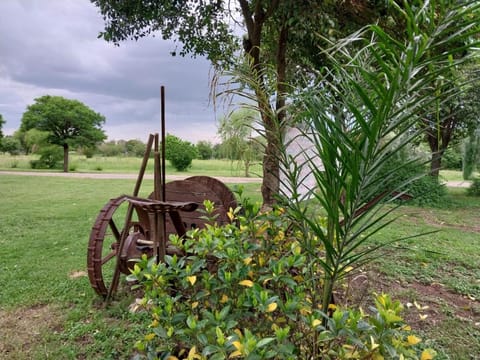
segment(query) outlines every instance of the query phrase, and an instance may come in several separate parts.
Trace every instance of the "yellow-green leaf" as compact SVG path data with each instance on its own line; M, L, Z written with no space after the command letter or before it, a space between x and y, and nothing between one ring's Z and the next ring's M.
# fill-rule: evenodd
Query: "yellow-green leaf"
M267 307L267 312L272 312L276 310L278 305L277 304L276 302L272 302L274 303L270 303Z
M241 285L247 287L253 287L254 283L250 280L243 280L238 283Z
M203 358L197 353L196 348L194 345L190 350L187 358L188 360L201 359Z
M253 259L250 257L243 259L243 261L245 265L249 265L252 261Z
M187 278L190 283L192 286L196 283L197 277L195 276L188 276Z
M150 333L146 335L145 334L145 339L146 341L150 341L154 339L156 335L154 334L156 333Z
M410 335L407 337L407 341L409 345L415 345L421 342L421 339L417 337L414 335Z
M430 349L424 349L422 353L420 359L421 360L430 360L434 359L434 358L436 354L434 350Z
M232 344L235 348L237 351L241 351L243 349L243 345L238 341L234 341Z
M229 358L241 357L242 355L243 354L239 351L237 350L233 352L229 355Z
M314 328L320 325L321 325L321 321L318 319L314 319L312 322L312 327Z

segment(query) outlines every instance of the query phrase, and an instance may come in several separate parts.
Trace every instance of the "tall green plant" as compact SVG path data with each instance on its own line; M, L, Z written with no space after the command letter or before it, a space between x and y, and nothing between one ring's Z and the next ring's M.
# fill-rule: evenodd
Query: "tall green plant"
M413 129L419 116L433 104L440 105L459 92L461 88L452 88L440 94L429 91L430 84L457 64L455 55L468 50L461 40L472 37L471 27L478 19L480 4L476 2L452 7L446 12L436 13L437 2L425 2L414 11L406 1L401 11L406 24L407 38L405 42L397 40L375 25L369 27L336 44L326 53L332 64L326 77L299 96L299 105L296 117L301 124L301 140L294 138L306 146L296 156L283 151L285 201L291 215L303 233L303 246L311 256L309 261L319 263L322 268L321 298L317 299L324 312L328 311L335 285L348 271L368 261L379 246L364 246L378 232L394 221L389 214L396 208L383 206L396 197L411 179L395 184L396 173L406 166L410 166L412 160L386 170L386 165L404 148L421 134ZM319 205L326 214L326 222L320 223L310 214L312 205ZM298 190L305 178L311 176L317 185L302 195ZM318 283L318 274L310 274L313 282ZM316 166L318 157L323 162L323 167ZM436 50L440 47L447 50L440 55ZM323 251L323 256L318 256L319 245ZM426 26L431 23L439 26Z

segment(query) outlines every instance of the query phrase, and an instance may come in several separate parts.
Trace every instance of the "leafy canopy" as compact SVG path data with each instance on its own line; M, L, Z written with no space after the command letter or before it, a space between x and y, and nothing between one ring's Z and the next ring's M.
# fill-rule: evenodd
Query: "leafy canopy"
M172 39L183 44L179 52L182 56L189 54L205 56L214 63L231 56L238 44L232 30L228 25L230 13L229 3L222 1L208 1L196 2L174 1L147 1L129 0L125 1L91 0L99 9L104 16L105 24L105 31L98 36L117 44L122 40L131 39L137 40L160 31L163 39ZM172 51L172 55L176 55L176 51Z
M84 104L76 100L72 100L57 96L46 95L36 99L34 104L28 106L27 111L23 114L21 126L20 130L25 132L31 129L36 129L49 132L48 141L49 143L62 146L81 145L91 145L104 140L106 137L101 127L105 121L105 117L89 108Z

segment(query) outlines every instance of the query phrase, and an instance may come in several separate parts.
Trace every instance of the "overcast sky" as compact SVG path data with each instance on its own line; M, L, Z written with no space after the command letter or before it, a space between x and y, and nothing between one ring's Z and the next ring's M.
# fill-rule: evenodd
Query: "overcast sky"
M223 109L218 109L216 114L209 98L210 66L208 60L177 57L170 56L173 44L157 38L143 38L137 42L129 41L122 43L119 48L96 37L103 28L103 20L96 7L87 0L0 0L0 112L6 122L3 127L4 134L9 135L18 129L22 115L28 105L33 103L35 98L45 95L56 95L78 100L106 117L104 128L109 139L139 139L146 142L149 133L160 132L160 86L165 86L166 98L166 131L194 143L200 140L218 141L216 134L217 118L223 115Z

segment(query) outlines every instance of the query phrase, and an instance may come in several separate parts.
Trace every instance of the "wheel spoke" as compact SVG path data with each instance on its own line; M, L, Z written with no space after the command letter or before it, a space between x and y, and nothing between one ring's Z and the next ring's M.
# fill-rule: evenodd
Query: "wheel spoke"
M107 262L112 259L112 258L116 256L116 250L113 250L104 257L102 259L102 263L101 261L102 266Z
M120 242L121 233L119 231L113 219L110 219L109 222L109 224L113 234L118 242Z

